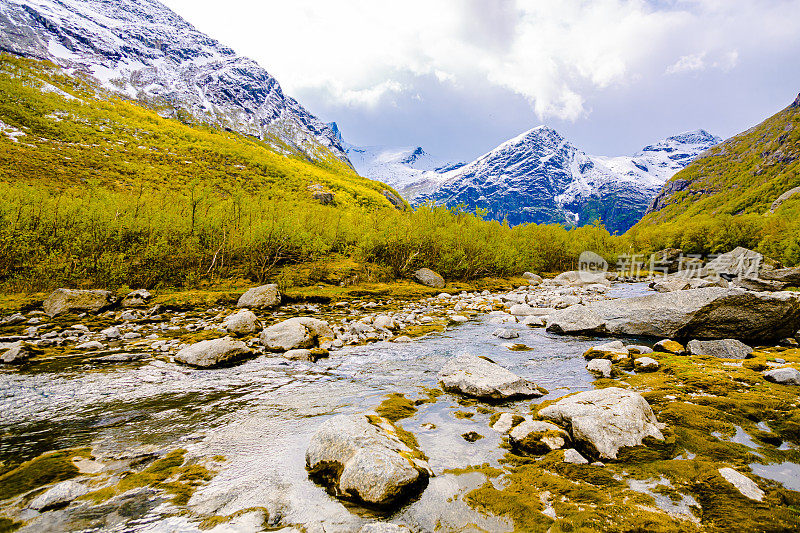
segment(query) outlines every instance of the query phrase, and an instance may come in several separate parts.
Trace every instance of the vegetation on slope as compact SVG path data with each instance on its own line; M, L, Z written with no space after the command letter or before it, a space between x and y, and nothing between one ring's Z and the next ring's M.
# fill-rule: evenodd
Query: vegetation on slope
M771 205L782 194L800 185L800 96L795 103L756 126L713 148L673 177L666 186L674 190L660 199L661 209L647 215L626 234L636 249L682 248L687 253L723 253L738 245L757 249L789 265L800 264L800 195L793 196L771 212Z
M162 117L154 110L103 93L86 80L66 75L51 64L4 55L0 57L0 270L0 288L9 291L47 290L57 286L130 287L190 287L223 279L274 280L281 268L342 257L363 265L364 272L379 272L378 279L402 277L423 266L434 268L451 280L570 269L581 251L588 248L612 256L623 245L598 226L567 231L559 225L512 227L457 210L423 207L415 211L395 209L383 195L386 185L363 178L334 158L315 164L299 156L276 153L260 140ZM325 206L311 197L314 184L333 193L333 203Z

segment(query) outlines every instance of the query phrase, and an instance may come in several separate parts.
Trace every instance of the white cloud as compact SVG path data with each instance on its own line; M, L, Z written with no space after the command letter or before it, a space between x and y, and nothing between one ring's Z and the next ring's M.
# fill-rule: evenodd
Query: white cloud
M586 115L586 101L605 89L665 73L698 72L710 68L729 70L739 63L739 50L756 51L797 39L800 32L800 0L676 0L657 4L643 0L565 0L560 2L515 0L406 0L402 2L291 0L226 0L224 18L216 0L163 0L210 35L261 62L281 83L287 92L302 97L304 91L327 91L330 98L342 105L372 107L401 93L416 94L415 80L430 76L451 86L470 87L469 80L482 79L526 97L541 119L552 117L573 120Z
M704 60L706 53L701 53L697 54L694 54L683 56L676 62L668 67L667 66L666 73L671 74L675 74L687 72L700 71L706 68L705 60Z

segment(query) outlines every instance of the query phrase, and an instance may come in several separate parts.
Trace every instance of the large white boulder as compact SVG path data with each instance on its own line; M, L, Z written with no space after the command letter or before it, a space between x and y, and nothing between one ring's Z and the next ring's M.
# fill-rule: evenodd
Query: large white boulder
M59 288L50 293L43 302L43 307L44 311L48 316L52 317L63 314L70 313L85 312L96 313L111 306L118 300L111 292L103 290L82 290Z
M295 349L309 349L319 346L323 339L333 340L336 336L326 321L308 317L295 317L265 328L260 335L260 341L268 350L284 352Z
M386 506L412 495L424 488L433 472L419 451L411 448L398 437L395 426L387 419L372 415L337 415L325 421L312 438L306 453L306 466L312 478L327 486L337 497L359 501L376 506Z
M545 391L534 383L517 375L497 364L487 359L467 354L463 354L449 360L439 373L438 377L445 390L483 399L503 400L511 398L526 397L537 397L543 395Z
M583 392L565 397L555 403L539 410L539 415L569 428L574 441L583 445L589 452L605 459L616 459L619 449L623 447L641 445L645 436L663 440L663 436L660 430L663 426L657 420L647 401L638 392L614 387L607 388Z
M711 287L592 302L585 305L576 305L552 313L548 320L548 331L567 334L602 334L667 338L734 339L775 340L791 336L800 326L800 296L789 292L756 292L739 289L730 289Z
M246 335L255 333L258 329L258 318L251 310L243 309L226 317L221 326L226 329L229 333L236 335Z
M707 355L719 358L736 359L745 359L752 353L753 349L749 346L735 339L723 339L719 340L710 340L708 341L694 340L688 342L687 347L690 354L697 355Z
M197 367L214 367L240 359L251 353L250 350L245 343L226 336L222 338L202 341L183 348L175 356L175 361Z
M248 290L240 297L237 303L237 307L242 308L264 308L278 306L281 302L281 295L276 284L268 284L256 287Z

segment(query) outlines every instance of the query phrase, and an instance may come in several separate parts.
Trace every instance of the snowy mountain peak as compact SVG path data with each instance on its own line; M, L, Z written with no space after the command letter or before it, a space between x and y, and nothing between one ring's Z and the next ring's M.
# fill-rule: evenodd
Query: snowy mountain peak
M466 205L469 210L486 209L491 218L508 221L511 225L530 222L580 225L600 219L611 232L623 232L641 218L650 201L666 181L695 157L721 140L701 130L679 134L650 145L632 157L608 157L588 155L563 138L558 132L546 126L539 126L506 141L469 164L443 174L441 184L432 192L414 199L415 204L430 201L449 206Z
M254 61L237 55L234 51L199 31L157 0L3 0L0 4L0 50L27 57L50 60L71 72L79 71L93 76L107 89L146 103L155 104L168 115L180 109L187 111L198 121L223 127L270 142L278 150L286 150L286 145L314 159L326 158L331 154L347 162L347 158L336 132L312 115L295 100L285 95L276 79Z

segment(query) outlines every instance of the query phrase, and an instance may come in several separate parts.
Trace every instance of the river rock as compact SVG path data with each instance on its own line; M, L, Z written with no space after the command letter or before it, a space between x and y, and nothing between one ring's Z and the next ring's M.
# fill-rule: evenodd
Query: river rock
M610 378L612 369L612 362L607 359L592 359L586 366L587 370L593 373L601 375L604 378Z
M732 277L757 277L764 262L764 258L762 254L742 247L737 247L729 252L722 254L708 263L705 269L710 273Z
M393 318L386 315L379 315L374 318L372 325L376 328L391 330L397 329L397 325Z
M239 299L237 303L237 307L242 308L265 308L277 306L281 303L281 295L276 284L268 284L256 287L247 290Z
M562 334L584 334L603 333L605 330L605 321L601 316L589 307L585 305L579 304L561 310L557 310L548 316L546 331Z
M598 273L587 271L568 271L557 275L554 279L557 284L573 286L581 286L594 284L611 285L610 281L604 273Z
M685 290L691 288L691 284L689 280L683 277L677 276L668 276L670 277L661 278L651 283L650 287L657 292L669 292L681 290Z
M790 367L784 367L770 370L763 373L766 380L776 383L786 385L800 385L800 370Z
M630 356L629 350L625 347L621 341L614 341L595 346L583 354L586 359L608 359L617 362L626 359Z
M654 344L654 350L666 353L671 353L677 355L682 355L686 354L686 348L680 343L676 341L669 339L663 339Z
M317 349L295 349L284 352L283 357L292 360L300 360L304 361L315 362L321 358L327 357L329 354L327 350Z
M753 291L781 291L788 285L785 283L772 280L767 280L754 277L744 277L746 278L736 279L731 282L733 286Z
M43 302L43 308L46 314L51 317L67 313L88 312L93 313L97 313L115 304L117 299L111 292L103 290L83 290L59 288L48 295Z
M381 522L373 522L363 525L358 531L358 533L411 533L411 530L407 526Z
M377 506L387 506L414 494L426 486L432 471L418 450L411 448L398 437L396 429L390 421L381 417L360 415L337 415L325 421L312 438L306 453L306 466L311 477L327 486L337 497L354 500Z
M0 325L7 326L12 326L25 323L28 319L20 313L15 313L11 315L6 317L0 320Z
M445 390L483 399L503 400L520 397L535 397L542 396L545 392L534 383L523 378L487 359L473 355L463 354L449 360L439 373L439 379Z
M761 273L761 279L766 280L781 282L789 286L800 287L800 267L792 267L790 268L784 268L765 271Z
M22 363L34 355L33 350L23 341L17 341L9 344L0 344L0 362L7 364L18 364Z
M529 280L530 283L534 284L538 284L542 282L543 281L542 277L534 273L529 272L525 272L522 277L528 280Z
M434 271L427 268L421 268L413 273L413 278L418 282L426 286L436 288L445 288L445 281L443 277Z
M124 308L140 308L147 307L152 297L151 293L145 289L137 289L127 294L122 300L121 305Z
M56 484L32 500L27 507L36 510L43 510L68 503L89 492L91 489L85 485L73 480L68 480Z
M192 366L205 368L212 367L231 362L250 354L250 350L244 342L236 340L230 337L223 337L223 338L201 341L181 349L175 356L175 361Z
M522 303L518 303L511 306L509 310L509 314L516 316L530 316L535 314L534 309L530 306L526 304Z
M493 430L503 434L507 433L516 425L529 418L526 418L516 414L505 412L507 413L501 413L495 423L490 426Z
M509 339L518 338L520 334L516 331L508 328L500 328L493 331L492 335L502 339Z
M750 499L757 501L762 501L765 494L753 480L733 469L728 467L718 468L718 470L721 476L735 487L741 494Z
M648 357L641 357L634 360L634 367L637 371L642 372L646 372L655 371L659 369L660 365L658 361L652 358Z
M121 338L122 334L117 326L111 326L100 331L100 333L108 340L116 340Z
M332 339L336 337L326 321L308 317L295 317L273 325L263 330L260 336L260 341L268 350L285 352L294 349L308 349L319 346L324 339Z
M549 422L537 420L528 421L526 420L515 426L509 433L509 442L515 448L524 452L537 455L544 455L550 451L563 448L568 440L568 435L559 427Z
M568 449L564 450L563 462L573 464L587 464L590 462L581 455L578 451L573 448Z
M734 338L742 340L774 340L791 336L800 326L800 296L787 292L770 293L712 287L593 302L585 305L572 306L550 314L547 331L570 334L595 333L621 335L678 338L700 338L705 339Z
M614 387L582 392L562 398L555 403L539 410L538 415L570 428L573 441L583 444L589 452L605 459L616 459L619 449L626 446L634 446L642 444L643 439L648 436L663 440L663 436L660 430L661 426L647 402L638 392Z
M222 326L224 328L230 333L236 335L246 335L254 333L258 330L258 318L251 310L244 309L230 315L223 321Z
M719 358L732 359L745 359L754 351L751 347L735 339L723 339L721 340L714 340L708 341L694 340L690 341L687 345L689 352L694 355L707 355Z

